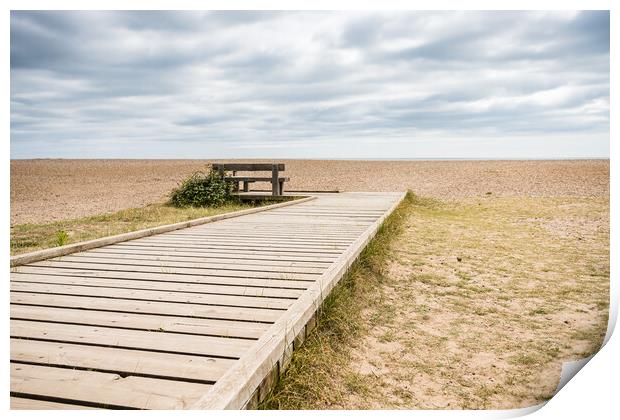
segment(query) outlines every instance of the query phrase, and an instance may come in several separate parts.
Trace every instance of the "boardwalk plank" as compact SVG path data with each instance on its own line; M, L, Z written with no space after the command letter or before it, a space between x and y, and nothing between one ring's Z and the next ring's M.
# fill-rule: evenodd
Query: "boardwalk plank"
M134 240L127 243L128 245L137 246L149 246L168 247L198 249L215 249L245 251L243 250L266 251L291 252L324 253L341 253L338 251L346 248L346 246L334 245L291 245L283 243L255 244L250 243L246 244L240 240L238 243L219 243L211 241L178 240L153 238Z
M123 272L137 272L167 274L185 274L201 276L213 276L230 277L253 278L288 280L305 280L312 281L319 277L319 274L294 273L284 272L258 271L230 270L203 268L190 268L169 266L153 265L145 265L107 264L92 262L79 262L67 260L47 260L15 268L13 272L20 272L22 267L42 267L63 268L85 270L118 271Z
M179 256L201 258L240 259L251 261L258 260L267 264L272 261L283 262L332 263L338 256L330 253L321 255L314 253L310 254L298 253L294 254L290 253L281 253L270 251L259 252L251 251L219 250L193 250L170 248L165 249L159 248L149 248L120 244L116 248L108 247L98 250L98 252L107 253L122 253L130 255L156 255L164 257L169 256Z
M67 323L115 327L156 331L177 332L193 334L252 339L257 339L265 332L270 324L216 319L204 319L147 314L114 312L84 309L31 306L25 305L10 305L10 315L12 319L45 321L61 323Z
M178 292L227 295L234 296L248 296L282 298L288 298L290 299L299 297L304 289L294 289L272 288L225 285L218 285L165 281L156 281L128 279L115 279L82 277L60 276L49 276L37 274L11 273L11 280L17 282L74 285L109 287L143 290L175 291Z
M269 298L249 296L238 296L203 294L173 291L139 290L92 286L80 286L34 283L15 282L10 285L13 292L24 292L63 295L128 299L198 304L203 305L240 307L249 308L279 309L286 310L291 304L291 300L282 298Z
M163 273L128 272L116 271L75 269L58 269L50 267L21 266L13 273L34 274L43 274L51 276L70 276L84 278L97 278L128 279L162 281L181 282L204 284L212 284L265 287L284 288L304 289L312 282L297 280L285 280L254 278L210 276L186 275Z
M178 316L215 319L232 320L269 323L274 322L281 317L283 311L266 309L258 310L250 308L213 306L152 301L144 301L115 298L104 298L77 296L69 296L46 294L11 292L11 303L27 305L32 305L62 307L81 309L94 309L104 311Z
M193 253L199 253L212 255L245 256L252 258L256 256L267 256L273 259L279 259L292 260L296 257L304 257L297 260L325 261L327 259L332 261L340 254L336 251L319 250L315 251L303 250L291 250L269 249L255 248L239 249L230 247L226 248L216 247L209 247L197 248L177 246L150 246L142 244L134 244L132 241L110 246L110 249L122 249L129 250L133 252L142 252L148 250L157 252L159 254L168 254L172 252L178 252L184 255L190 255Z
M94 409L93 407L83 406L72 404L67 404L50 401L46 401L33 399L14 397L10 397L10 409L13 410L75 410Z
M324 272L326 268L302 267L291 267L283 266L271 267L263 265L254 265L246 264L241 266L228 263L217 263L205 261L195 262L189 262L157 260L130 259L126 258L121 261L116 257L91 257L70 255L56 258L50 261L61 261L79 263L108 264L113 265L130 265L178 268L189 268L230 271L244 271L287 273L314 274L320 274Z
M228 369L233 365L234 360L218 358L162 353L138 350L131 350L75 344L62 343L17 339L11 339L10 344L11 362L30 363L59 367L89 369L129 375L139 375L164 378L175 380L181 379L195 381L202 383L214 383Z
M108 327L90 326L33 321L11 320L10 337L23 339L50 340L58 342L94 344L94 345L149 350L163 352L199 355L211 357L238 358L253 344L254 340L207 336L201 336L153 331L142 331Z
M238 266L244 268L248 265L253 266L260 266L270 270L276 270L280 267L312 268L319 269L327 269L331 263L327 262L295 261L290 261L262 259L253 259L247 258L243 259L237 258L229 258L209 256L166 255L156 254L140 254L123 252L104 249L99 249L81 253L71 254L76 257L97 258L113 258L120 262L126 260L141 260L157 262L183 262L213 264L218 264L232 266Z
M103 407L108 406L123 408L150 409L185 409L207 392L211 385L129 376L124 378L116 374L11 363L11 391L17 395L26 394L99 404Z

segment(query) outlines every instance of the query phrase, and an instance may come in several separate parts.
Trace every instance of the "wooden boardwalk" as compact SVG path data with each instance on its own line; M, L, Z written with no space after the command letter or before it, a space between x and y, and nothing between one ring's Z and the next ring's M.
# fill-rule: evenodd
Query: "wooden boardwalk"
M14 267L11 273L11 409L73 409L96 408L146 409L234 409L255 406L288 363L293 347L299 344L312 326L316 309L404 195L400 193L345 193L317 195L314 200L104 246Z

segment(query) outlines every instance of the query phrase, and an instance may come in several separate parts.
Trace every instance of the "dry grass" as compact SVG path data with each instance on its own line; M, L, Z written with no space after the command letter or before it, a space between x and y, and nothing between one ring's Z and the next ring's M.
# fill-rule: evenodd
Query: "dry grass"
M413 197L403 206L346 279L328 299L318 328L295 355L290 369L263 407L288 409L447 408L514 408L534 405L551 397L557 385L562 362L588 356L598 349L606 331L609 300L609 200L605 198L511 198L489 195L482 198L471 198L448 202Z
M251 206L240 204L231 204L215 208L178 208L165 204L153 204L144 207L128 209L112 213L76 219L40 224L23 224L11 226L11 236L10 247L12 255L92 239L168 224L245 209Z

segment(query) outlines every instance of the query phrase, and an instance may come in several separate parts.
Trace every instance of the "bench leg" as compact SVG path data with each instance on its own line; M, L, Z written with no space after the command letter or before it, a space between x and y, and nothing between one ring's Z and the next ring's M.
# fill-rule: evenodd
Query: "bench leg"
M272 195L275 196L279 195L279 179L278 181L279 175L278 165L273 165L272 168Z
M244 192L248 192L249 190L249 183L248 181L244 181L243 184L243 190Z

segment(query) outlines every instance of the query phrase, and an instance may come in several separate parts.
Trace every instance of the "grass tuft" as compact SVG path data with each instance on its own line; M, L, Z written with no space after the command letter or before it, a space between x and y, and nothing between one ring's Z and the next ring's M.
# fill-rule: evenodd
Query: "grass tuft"
M67 244L68 238L68 234L63 230L61 230L56 233L56 246L62 246L66 244Z

